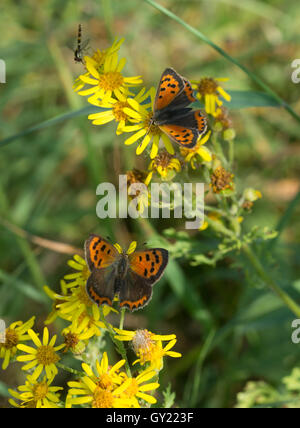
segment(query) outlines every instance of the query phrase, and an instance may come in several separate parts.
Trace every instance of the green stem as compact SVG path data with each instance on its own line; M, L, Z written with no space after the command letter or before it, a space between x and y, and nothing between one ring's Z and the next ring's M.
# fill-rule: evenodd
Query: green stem
M124 308L122 308L121 311L120 319L119 328L121 330L123 330L125 315L126 309Z
M100 307L100 317L101 321L105 324L105 328L106 328L109 334L111 339L115 346L116 350L121 356L125 361L125 366L126 372L128 377L132 377L130 367L128 361L125 347L122 341L115 339L115 332L112 327L107 321L103 313L102 307ZM123 317L124 319L124 316L121 312L121 318ZM121 319L120 321L120 326L121 324Z
M85 375L84 373L75 369L69 367L59 362L57 362L56 365L60 368L72 374L76 374L74 375L81 377Z
M247 257L257 274L265 283L282 301L299 319L300 317L300 308L298 304L288 295L283 291L269 275L265 270L263 266L251 248L248 244L244 243L242 246L242 250Z
M221 48L209 39L202 33L193 27L188 24L180 18L167 9L157 3L153 0L143 0L146 2L180 24L197 37L209 45L220 54L229 61L234 64L250 77L257 85L270 95L284 107L287 112L295 119L300 123L300 116L294 111L292 107L272 90L263 80L251 71L237 60L228 54Z
M233 168L234 160L234 147L235 143L234 140L229 140L228 142L229 148L228 152L229 162L231 169Z
M217 157L219 158L224 168L228 168L228 162L224 154L223 149L218 139L217 133L213 133L212 138L213 139L211 139L214 146Z

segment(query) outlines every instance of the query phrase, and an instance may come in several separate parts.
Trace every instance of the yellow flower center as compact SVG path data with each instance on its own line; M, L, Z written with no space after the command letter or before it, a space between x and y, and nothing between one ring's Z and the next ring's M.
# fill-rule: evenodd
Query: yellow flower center
M103 373L98 379L97 385L102 389L107 391L111 391L113 384L113 383L109 374L107 373Z
M210 94L216 94L217 92L218 85L214 79L210 78L203 78L199 83L198 87L198 91L201 95Z
M18 335L15 330L8 328L6 329L5 338L5 342L2 346L7 349L11 349L15 347L18 343ZM1 347L1 343L0 345Z
M112 393L106 390L103 390L101 387L97 386L94 391L93 395L92 408L112 408L113 406L114 397L113 397Z
M44 366L52 364L55 364L59 359L58 355L56 354L54 348L51 346L47 345L43 345L38 348L37 353L37 359L38 363L44 365Z
M130 397L134 397L138 392L139 390L139 386L136 380L137 379L131 379L131 383L126 390L125 393L127 395Z
M48 386L46 382L40 382L33 386L32 392L34 401L36 401L41 400L45 398L48 392Z
M115 104L113 109L113 113L115 117L116 121L126 120L127 119L127 115L124 113L123 109L126 107L130 107L128 103L119 101Z
M168 169L172 169L174 165L172 162L173 159L175 159L174 156L170 155L167 151L164 151L155 157L155 158L152 163L153 170L154 169L158 169L159 167L161 171L167 171Z
M213 190L214 193L219 193L223 190L229 189L233 189L233 182L234 175L227 171L221 166L217 168L216 168L211 176L211 186Z
M128 186L129 188L131 184L138 183L143 183L146 178L147 174L144 172L137 169L133 169L132 171L127 171L126 176L127 174L127 180Z
M79 340L78 336L75 334L70 332L66 334L65 337L64 341L66 345L66 347L65 351L66 351L71 348L71 349L75 349L76 345L78 344Z
M153 119L153 112L150 112L146 118L144 119L144 123L143 125L146 130L147 128L148 133L152 135L153 136L162 134L162 132L159 127L159 126L156 125Z
M99 79L99 87L104 89L106 91L113 91L123 85L124 79L121 73L119 72L113 71L115 72L108 72L101 75Z

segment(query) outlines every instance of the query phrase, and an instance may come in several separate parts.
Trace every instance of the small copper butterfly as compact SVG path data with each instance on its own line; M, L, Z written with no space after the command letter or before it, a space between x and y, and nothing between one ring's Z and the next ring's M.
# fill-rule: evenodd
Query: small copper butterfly
M132 311L142 308L149 302L152 296L152 287L161 277L168 263L168 251L161 248L157 248L141 251L136 251L132 253L120 251L112 244L100 236L92 234L86 241L84 246L86 262L91 273L87 281L86 288L87 293L92 300L99 305L106 304L112 306L115 295L118 295L120 308L127 308Z
M159 85L157 90L153 108L153 112L152 123L156 125L174 141L185 148L192 149L196 144L199 137L206 132L207 126L207 120L200 110L193 110L187 107L190 103L196 101L190 82L186 79L178 74L173 68L166 68L161 77Z

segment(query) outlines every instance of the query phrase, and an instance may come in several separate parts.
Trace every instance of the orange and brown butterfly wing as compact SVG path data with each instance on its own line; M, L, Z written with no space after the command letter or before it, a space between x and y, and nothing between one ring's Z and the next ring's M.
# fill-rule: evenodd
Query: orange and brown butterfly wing
M131 270L138 275L143 278L146 283L152 286L159 280L163 273L168 263L168 251L164 249L160 248L151 249L142 251L137 251L129 255L129 265Z
M86 286L86 291L91 300L95 302L99 306L105 304L111 306L113 305L113 301L115 294L115 280L116 276L114 266L113 264L105 269L94 269L87 281Z
M184 90L185 84L183 79L176 71L171 68L167 68L163 73L160 80L155 99L153 108L155 112L156 111L162 110L170 105L175 98Z
M90 271L93 271L93 269L101 269L111 265L116 259L119 255L117 250L111 243L100 236L96 235L90 235L90 237L86 240L84 245L86 262L88 266Z
M140 309L146 305L150 300L152 296L152 286L146 283L144 279L140 276L131 270L129 270L122 286L119 293L119 300L121 308L126 308L132 311Z
M174 141L180 145L186 148L191 149L196 146L198 138L206 132L207 126L207 121L205 117L199 109L194 111L190 111L187 115L178 118L172 123L166 123L159 126L162 131L166 134Z
M142 251L138 251L128 256L129 262L129 267L127 275L125 279L124 285L120 290L119 297L120 303L120 307L126 307L132 311L144 307L150 300L152 296L152 287L161 277L168 263L168 251L160 248Z
M190 111L190 109L185 109L188 105L196 101L196 99L193 94L193 90L188 80L184 78L182 78L184 85L183 90L178 94L176 96L169 106L168 105L168 109L169 115L178 114L177 110L180 110L180 113L184 115L185 111L186 113Z
M86 262L91 272L86 284L86 291L90 298L98 305L106 304L112 306L113 299L115 294L116 262L120 255L115 247L108 241L97 235L90 235L90 237L86 240L84 245Z

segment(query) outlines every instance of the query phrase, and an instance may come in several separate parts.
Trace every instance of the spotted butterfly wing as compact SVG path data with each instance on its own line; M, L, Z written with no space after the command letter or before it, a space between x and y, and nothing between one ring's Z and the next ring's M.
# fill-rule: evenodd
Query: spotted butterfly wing
M138 275L143 278L146 283L150 285L154 285L158 281L162 275L168 263L168 251L164 249L160 248L151 249L142 251L137 251L128 256L129 259L130 269Z
M190 149L194 147L197 143L198 138L206 132L207 127L207 123L205 118L202 114L200 110L190 111L186 116L177 118L174 122L166 123L159 126L162 131L167 134L170 138L181 146Z
M89 297L99 306L104 304L112 307L115 294L115 282L116 278L115 274L115 270L113 266L103 269L96 269L92 272L87 281L86 286L86 291Z
M152 296L152 287L161 277L168 263L168 250L159 248L148 250L135 252L128 256L129 263L129 267L127 275L125 279L125 286L121 287L119 295L120 307L126 307L132 311L139 309L146 305L150 300Z
M97 235L92 234L85 242L84 248L85 250L85 255L86 261L90 271L94 269L99 269L104 268L110 265L115 261L119 254L116 248L108 241Z
M185 84L183 79L176 71L171 68L166 68L161 77L158 87L155 99L153 108L155 112L161 111L167 107L169 107L177 96L184 90Z
M85 247L85 254L86 262L91 273L86 284L86 289L87 293L92 300L99 305L106 304L112 306L113 299L115 294L115 279L116 263L120 255L116 248L108 241L97 235L91 235L85 242L84 249Z
M153 118L156 125L175 142L184 147L190 149L195 146L199 137L206 132L207 126L207 122L205 117L199 109L195 111L188 107L189 104L196 101L191 85L188 80L181 76L171 68L167 68L163 73L158 88L153 108L154 112Z

